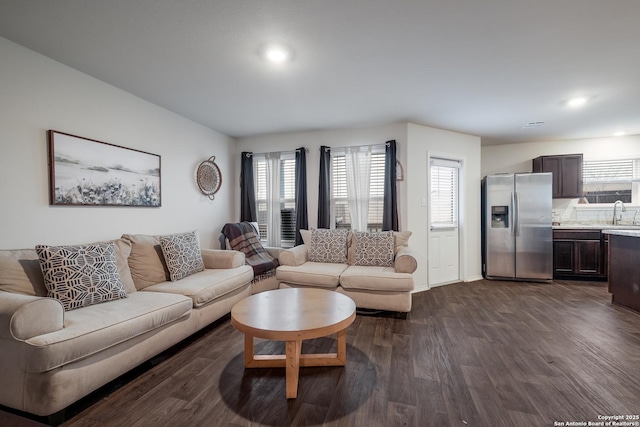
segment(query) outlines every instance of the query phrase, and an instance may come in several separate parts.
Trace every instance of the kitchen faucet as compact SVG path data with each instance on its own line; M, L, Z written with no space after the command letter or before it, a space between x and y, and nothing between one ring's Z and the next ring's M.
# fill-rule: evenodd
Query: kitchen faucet
M621 200L616 200L618 201L615 201L613 209L613 218L612 223L613 225L617 225L619 220L621 219L616 216L616 212L618 204L622 205L621 206L621 212L626 212L626 208Z

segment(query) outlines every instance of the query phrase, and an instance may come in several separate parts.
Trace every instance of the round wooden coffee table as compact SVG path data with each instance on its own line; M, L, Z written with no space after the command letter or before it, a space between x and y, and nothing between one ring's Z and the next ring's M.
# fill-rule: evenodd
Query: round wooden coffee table
M244 333L244 359L246 368L263 368L286 367L286 398L297 398L299 368L307 366L346 366L346 328L356 319L355 304L349 297L330 290L296 288L267 291L253 295L237 303L231 310L231 323L235 328ZM301 354L302 340L326 336L337 333L337 353L321 354ZM254 337L280 341L286 341L286 355L254 355Z

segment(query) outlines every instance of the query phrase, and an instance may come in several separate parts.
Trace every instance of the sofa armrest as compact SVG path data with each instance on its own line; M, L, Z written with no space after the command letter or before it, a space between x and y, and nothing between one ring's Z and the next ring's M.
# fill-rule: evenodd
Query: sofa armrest
M305 244L288 249L282 251L279 256L279 261L280 265L293 266L298 266L304 264L308 259L308 252Z
M413 252L407 247L401 247L398 251L395 257L394 267L396 272L401 273L412 273L416 271L417 267L417 261Z
M227 269L236 268L245 265L245 256L243 252L232 250L210 249L201 249L201 251L205 268L210 269Z
M7 292L0 292L0 339L9 339L26 340L30 338L59 330L63 328L64 324L64 309L60 301L52 298L32 296Z
M276 259L279 259L279 254L286 249L279 247L267 247L265 246L264 248L270 255Z

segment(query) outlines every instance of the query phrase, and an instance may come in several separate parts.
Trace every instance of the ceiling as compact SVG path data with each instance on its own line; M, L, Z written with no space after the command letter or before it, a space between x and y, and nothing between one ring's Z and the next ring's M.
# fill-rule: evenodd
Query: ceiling
M625 0L232 0L0 0L0 35L8 39L165 108L228 135L238 137L269 133L368 126L398 122L410 122L480 136L484 145L503 143L602 137L624 129L629 134L640 134L640 0ZM276 65L265 62L258 54L262 45L272 42L284 43L295 50L291 63ZM575 96L588 96L589 102L579 110L566 107L566 101ZM543 126L523 129L524 123L543 121Z

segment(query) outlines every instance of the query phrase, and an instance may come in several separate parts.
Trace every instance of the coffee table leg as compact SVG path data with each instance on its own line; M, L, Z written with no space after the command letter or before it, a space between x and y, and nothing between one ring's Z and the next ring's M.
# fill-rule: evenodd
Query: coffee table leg
M254 355L254 337L244 333L244 360L246 368L267 368L286 367L286 398L293 399L297 397L299 377L299 372L301 364L305 366L345 366L347 358L346 345L346 329L337 332L337 353L327 354L309 354L301 355L302 341L287 341L285 346L286 350L285 355Z
M245 333L244 336L244 357L245 367L252 367L252 363L254 359L254 337L249 335Z
M297 397L300 361L301 345L301 341L286 341L286 399L292 399Z
M342 367L346 365L347 358L346 349L346 329L337 332L337 359L342 363Z

